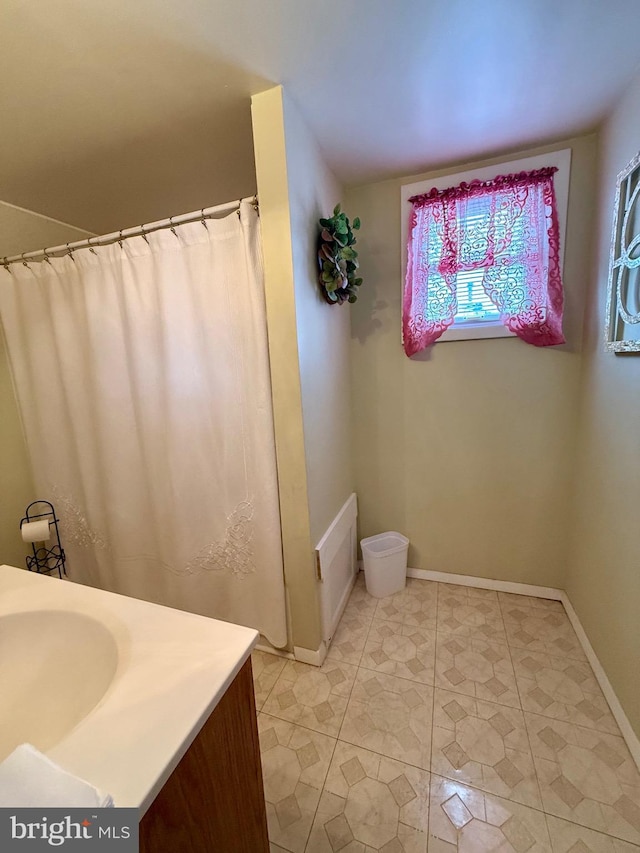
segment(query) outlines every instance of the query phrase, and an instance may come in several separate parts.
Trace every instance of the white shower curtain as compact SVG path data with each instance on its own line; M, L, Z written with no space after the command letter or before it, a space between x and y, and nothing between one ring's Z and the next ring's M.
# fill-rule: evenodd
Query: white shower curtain
M256 628L277 647L286 644L285 603L264 297L257 213L244 201L240 210L221 219L185 224L101 247L77 250L74 255L0 269L0 310L38 498L50 500L58 511L70 578L83 583Z

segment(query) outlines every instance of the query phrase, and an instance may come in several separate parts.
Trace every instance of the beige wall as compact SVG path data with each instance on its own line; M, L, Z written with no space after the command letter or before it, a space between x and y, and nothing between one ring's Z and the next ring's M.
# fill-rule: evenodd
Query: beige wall
M294 103L285 96L285 126L297 326L310 526L312 545L316 545L354 488L351 452L350 325L349 305L329 305L320 294L317 282L318 268L316 258L319 217L329 217L341 197L341 187L326 165L316 144Z
M600 171L595 270L587 301L575 495L575 518L566 589L594 648L636 733L640 737L640 548L638 502L640 495L640 355L616 355L604 352L602 345L608 269L608 257L616 175L640 149L640 75L604 127L600 139Z
M293 644L315 651L321 642L320 613L313 547L353 489L350 454L349 351L349 321L347 309L334 308L322 302L316 290L314 262L317 218L334 206L341 192L293 102L287 98L280 86L252 98L252 108L257 179L261 216L268 323L286 583L289 599Z
M459 170L472 164L458 165L438 172L362 186L347 191L346 208L350 216L358 215L363 223L358 239L364 283L352 314L352 382L356 486L360 502L360 535L367 536L392 528L410 537L409 565L418 568L545 585L562 586L566 560L569 493L575 443L583 302L589 272L595 161L595 137L589 136L514 154L513 158L571 146L572 162L564 274L566 297L565 324L566 346L538 350L515 338L440 343L411 361L404 354L400 342L401 262L400 184ZM505 162L506 157L473 165Z
M4 335L0 334L0 562L23 567L29 548L20 539L18 527L26 505L37 497L34 492L25 443L11 379L8 357L5 347ZM38 249L45 246L49 247L84 238L89 233L25 210L0 202L0 257Z

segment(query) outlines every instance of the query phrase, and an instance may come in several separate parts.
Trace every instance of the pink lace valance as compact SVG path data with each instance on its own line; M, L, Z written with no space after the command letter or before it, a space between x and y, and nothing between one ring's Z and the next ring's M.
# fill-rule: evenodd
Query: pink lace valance
M499 175L488 181L475 180L469 183L463 182L456 186L440 190L434 187L428 193L416 195L409 198L409 202L416 205L436 199L451 199L467 197L471 195L478 195L485 192L517 186L520 182L529 185L551 178L557 171L557 167L545 167L537 170L504 175Z
M553 183L554 167L499 176L490 181L474 181L442 190L434 188L427 193L412 197L407 273L403 304L403 336L405 352L410 356L436 341L453 323L457 308L457 274L466 271L483 269L482 287L496 308L504 325L528 343L538 346L564 344L562 329L563 296L560 269L559 229Z

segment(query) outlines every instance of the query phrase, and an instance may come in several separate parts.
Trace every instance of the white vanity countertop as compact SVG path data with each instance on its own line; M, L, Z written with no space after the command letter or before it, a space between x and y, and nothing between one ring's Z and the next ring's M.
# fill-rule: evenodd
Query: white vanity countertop
M109 689L92 711L46 754L63 768L113 796L115 806L139 808L142 816L179 762L249 656L259 636L255 630L7 566L0 566L0 616L30 611L71 611L89 616L103 624L115 638L118 650L118 667Z

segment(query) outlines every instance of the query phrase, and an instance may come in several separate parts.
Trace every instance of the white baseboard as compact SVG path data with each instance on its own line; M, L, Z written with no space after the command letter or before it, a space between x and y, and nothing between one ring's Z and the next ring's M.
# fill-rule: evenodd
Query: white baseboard
M322 640L320 647L316 650L312 650L301 647L294 647L294 652L293 657L298 661L320 667L323 663L327 654L327 644Z
M294 647L294 652L279 649L260 643L254 647L255 650L274 655L289 660L295 660L315 666L321 666L325 659L327 654L327 647L323 640L320 647L316 650L312 650L301 647Z
M504 581L450 573L408 568L406 576L425 580L473 587L525 595L562 601L563 591L559 589L515 582Z
M259 651L281 657L287 659L295 660L294 654L291 652L285 650L281 650L271 646L260 643L257 643L253 650Z
M581 624L578 616L571 603L567 593L563 591L561 599L570 620L598 682L609 705L612 713L621 731L623 737L636 764L640 771L640 740L633 729L597 656Z

